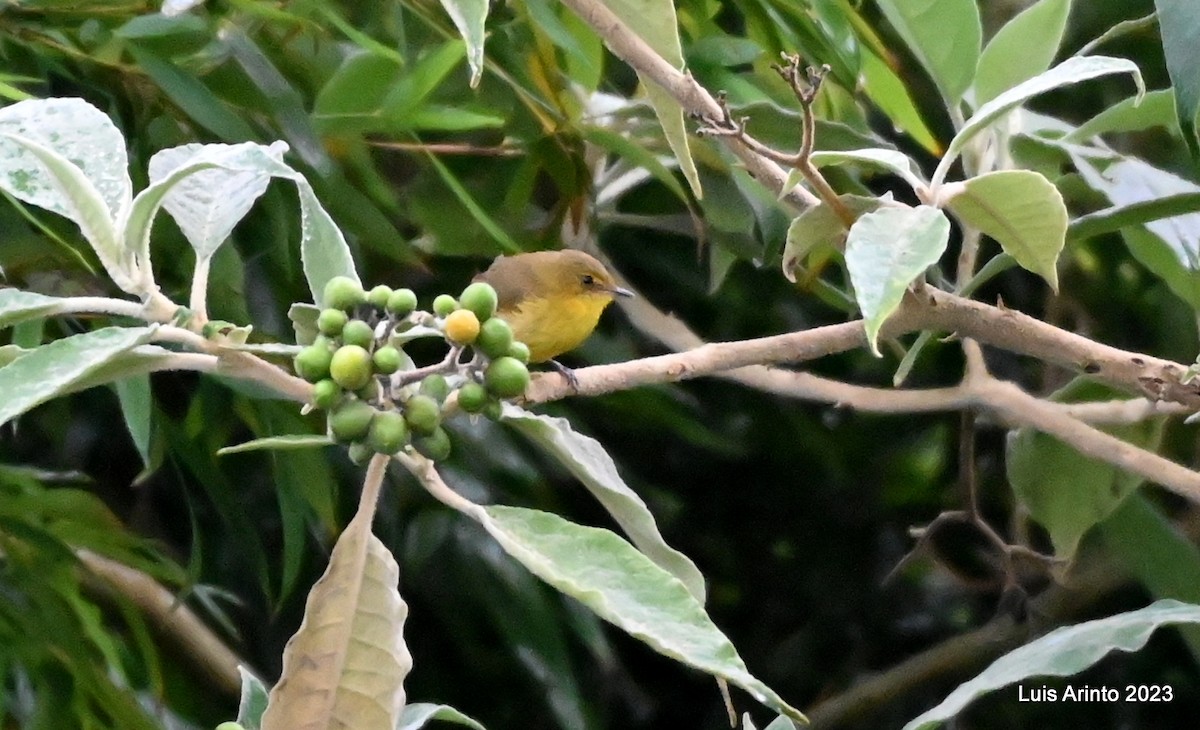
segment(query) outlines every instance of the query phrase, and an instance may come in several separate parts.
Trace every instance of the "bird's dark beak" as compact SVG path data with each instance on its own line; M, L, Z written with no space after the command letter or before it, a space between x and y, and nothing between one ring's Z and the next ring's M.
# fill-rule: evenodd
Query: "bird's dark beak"
M617 286L608 287L608 291L614 295L629 298L635 297L634 293L628 289Z

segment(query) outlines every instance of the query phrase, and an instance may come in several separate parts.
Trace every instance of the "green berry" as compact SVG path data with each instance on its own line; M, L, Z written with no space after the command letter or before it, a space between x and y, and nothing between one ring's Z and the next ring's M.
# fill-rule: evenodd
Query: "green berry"
M444 376L438 373L427 375L422 381L419 389L419 393L429 396L439 403L443 402L449 394L449 386Z
M451 450L451 443L448 435L445 430L439 427L431 435L419 437L415 440L414 445L418 451L427 457L435 461L445 460L449 455Z
M386 303L386 311L392 314L403 317L415 310L417 305L417 298L415 294L411 289L405 288L401 288L392 292Z
M491 420L497 422L501 420L503 413L503 406L501 402L496 400L489 400L481 411L482 415Z
M347 345L357 345L364 348L369 348L374 340L374 330L368 323L362 320L355 319L347 322L343 328L341 334L342 342Z
M434 299L433 306L434 311L438 316L445 317L447 316L458 308L458 303L453 297L447 294L441 294Z
M393 292L390 287L381 284L376 286L369 291L366 296L366 301L379 310L385 310L388 302Z
M396 411L386 411L377 414L371 423L366 442L369 447L377 453L384 454L393 454L403 448L408 438L408 429L404 417Z
M326 378L315 383L313 390L313 402L316 407L325 410L329 410L336 404L342 393L341 388L331 379Z
M387 345L378 349L373 353L372 358L376 371L385 375L389 375L398 371L403 363L403 356L399 349L391 345Z
M485 322L495 314L498 304L498 295L492 286L483 282L474 282L466 287L462 293L459 300L462 307L473 312L481 322Z
M493 360L486 369L484 376L484 382L488 391L500 398L510 398L522 395L529 383L530 377L526 365L513 357L504 356Z
M355 392L359 399L368 402L373 402L377 400L380 394L380 385L377 379L373 377L364 386L356 390Z
M514 340L511 328L507 322L498 318L492 318L482 324L474 345L486 355L491 358L501 357L507 354Z
M366 444L362 442L354 442L349 445L348 451L348 455L351 461L357 465L363 465L369 460L373 453L370 447Z
M490 396L484 386L475 382L468 382L460 387L457 401L460 407L467 413L478 413L487 405Z
M314 383L329 376L333 354L328 347L320 343L315 343L304 348L294 357L293 364L295 371L301 378Z
M510 346L508 350L507 355L527 364L531 355L529 347L525 343L518 341L514 341Z
M365 300L365 293L360 285L351 278L344 276L335 276L326 283L323 292L322 303L324 307L350 311Z
M329 369L329 374L337 384L348 390L356 390L366 385L370 380L372 371L370 355L364 348L358 345L344 345L333 354Z
M216 726L215 730L246 730L243 726L236 722L232 721L226 721L228 722L223 722L217 726Z
M319 331L324 335L331 337L336 337L340 335L348 320L347 313L340 309L328 308L321 311L317 320L317 326Z
M436 400L426 395L417 394L411 397L404 405L404 415L414 433L422 435L430 435L439 427L441 419L440 407Z
M342 442L357 441L366 436L377 410L368 404L359 400L349 400L334 410L329 419L330 429L335 439Z

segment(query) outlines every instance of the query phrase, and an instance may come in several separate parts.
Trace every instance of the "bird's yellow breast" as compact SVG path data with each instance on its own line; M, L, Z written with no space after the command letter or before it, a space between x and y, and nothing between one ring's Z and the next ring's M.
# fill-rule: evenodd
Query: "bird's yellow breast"
M607 294L584 294L575 296L551 297L530 297L522 300L515 308L498 312L511 326L515 339L524 342L530 349L530 362L544 362L577 347L593 332L604 309L613 299Z

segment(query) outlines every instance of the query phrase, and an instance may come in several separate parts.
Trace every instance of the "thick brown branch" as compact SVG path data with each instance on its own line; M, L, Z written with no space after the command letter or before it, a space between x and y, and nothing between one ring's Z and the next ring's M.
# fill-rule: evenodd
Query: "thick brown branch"
M237 697L240 693L241 680L237 668L243 661L227 647L221 639L187 607L179 603L175 595L145 573L86 550L78 550L77 554L82 563L96 579L92 584L100 591L116 593L120 598L133 604L148 621L152 628L178 648L199 671L201 675L228 696Z

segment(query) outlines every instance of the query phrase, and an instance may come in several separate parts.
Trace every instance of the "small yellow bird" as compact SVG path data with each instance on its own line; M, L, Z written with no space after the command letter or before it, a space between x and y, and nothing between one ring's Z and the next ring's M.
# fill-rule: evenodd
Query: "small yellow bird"
M475 277L475 281L486 282L496 290L498 297L498 314L510 324L515 338L530 347L530 362L549 362L575 385L573 373L552 358L578 347L593 332L603 311L613 300L614 296L633 296L629 290L617 286L611 273L593 256L576 250L534 252L496 258L488 269Z

